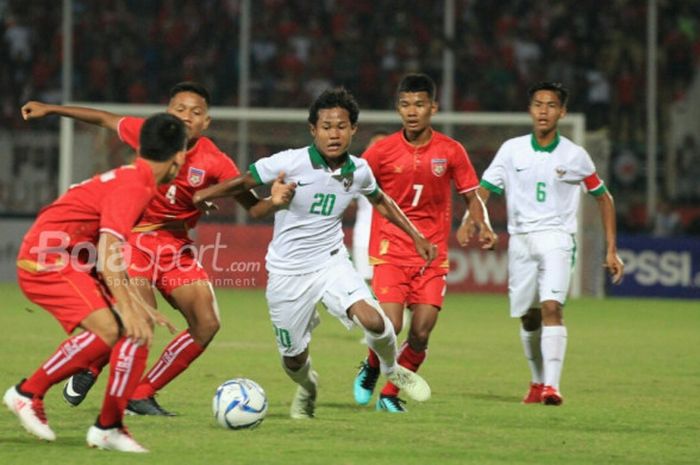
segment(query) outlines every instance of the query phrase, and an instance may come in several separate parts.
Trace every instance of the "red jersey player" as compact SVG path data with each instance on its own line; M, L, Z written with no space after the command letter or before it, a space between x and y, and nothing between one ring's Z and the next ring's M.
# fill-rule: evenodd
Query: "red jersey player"
M493 247L497 239L488 222L485 209L477 194L478 179L465 150L461 144L431 128L431 117L437 110L435 83L425 74L411 74L404 77L398 86L397 97L397 109L402 119L403 129L372 145L363 156L369 164L381 188L396 201L401 209L430 242L438 245L437 258L426 267L424 261L416 252L409 237L374 212L369 249L370 263L374 265L373 289L383 309L394 325L397 334L401 332L404 307L408 307L413 313L407 339L400 349L398 364L416 372L425 359L429 336L436 323L446 288L445 280L448 270L447 242L451 224L451 182L455 183L458 192L467 203L472 216L479 227L479 237L485 249ZM370 349L368 358L362 364L354 383L354 398L359 405L366 405L370 400L377 380L379 363L376 355ZM388 382L381 392L377 405L378 410L393 412L404 412L403 401L398 398L398 388Z
M171 115L162 112L145 121L140 136L140 155L133 164L109 171L73 187L42 211L24 238L17 260L18 283L26 296L52 314L70 335L78 326L85 331L64 341L55 353L29 377L6 391L3 401L29 432L44 440L53 441L56 436L49 426L44 412L43 397L51 386L86 368L98 360L110 360L110 374L102 408L95 425L88 430L87 441L89 446L128 452L148 452L129 435L122 423L125 407L145 368L155 320L170 325L141 299L130 283L122 256L124 243L156 192L157 184L166 183L175 177L185 158L186 134L184 123Z
M171 415L155 401L154 394L186 369L203 351L219 329L220 324L214 292L207 275L195 257L187 231L195 226L201 212L191 201L195 191L240 175L239 170L231 159L217 148L213 142L202 134L209 126L211 119L208 113L209 95L205 88L194 82L182 82L172 87L167 112L181 119L187 128L188 150L185 163L180 173L171 184L161 186L135 229L138 233L131 236L130 243L134 248L129 275L140 279L139 289L145 301L155 306L151 283L184 315L189 327L167 345L161 356L136 389L128 406L129 412L148 415ZM117 131L122 140L133 147L137 146L139 130L144 119L118 115L94 109L29 102L21 108L25 120L53 114L69 117ZM94 382L101 367L95 364L89 370L71 378L64 389L64 396L70 404L79 405ZM249 191L235 197L254 216L262 216L274 210L272 200L259 200Z

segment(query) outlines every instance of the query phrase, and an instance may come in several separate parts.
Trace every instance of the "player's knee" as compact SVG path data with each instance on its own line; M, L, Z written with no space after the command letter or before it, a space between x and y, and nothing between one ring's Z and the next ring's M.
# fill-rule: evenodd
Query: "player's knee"
M209 343L220 329L220 323L218 319L219 318L211 317L197 319L191 326L190 331L194 340L200 345L205 346Z
M113 324L108 324L102 325L96 330L91 331L103 340L104 343L110 346L114 346L120 337L120 328L116 322Z
M538 330L541 326L542 318L542 311L538 308L530 308L526 314L521 317L521 322L524 330L530 332Z
M430 330L423 328L411 328L408 339L409 346L414 350L419 352L423 351L427 348L430 335Z
M546 325L557 325L562 324L563 314L563 310L562 306L559 302L553 301L545 301L542 305L542 322Z

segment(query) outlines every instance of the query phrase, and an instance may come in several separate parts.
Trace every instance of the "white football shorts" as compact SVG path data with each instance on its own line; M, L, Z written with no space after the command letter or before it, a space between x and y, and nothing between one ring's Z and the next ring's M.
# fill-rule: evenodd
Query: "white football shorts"
M510 312L512 318L518 318L526 314L529 308L537 306L539 302L551 300L564 304L568 293L575 257L575 240L573 235L562 231L550 230L510 235L508 250L509 284Z
M347 329L351 329L355 324L347 315L348 308L357 301L364 300L376 308L381 309L366 283L355 269L345 249L341 249L328 263L326 267L311 273L296 275L269 274L266 295L269 313L274 329L279 351L284 356L291 357L302 353L311 341L311 332L321 322L315 305L320 301L330 314L340 320Z

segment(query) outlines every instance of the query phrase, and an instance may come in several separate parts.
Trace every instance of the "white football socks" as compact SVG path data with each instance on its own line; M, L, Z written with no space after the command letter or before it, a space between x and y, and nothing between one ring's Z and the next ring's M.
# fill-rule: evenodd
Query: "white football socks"
M541 334L541 348L544 366L544 384L558 389L565 356L567 341L567 328L564 326L543 326Z
M282 364L283 368L289 377L296 383L304 388L308 393L315 393L317 385L316 384L315 374L311 368L311 357L309 356L304 366L302 366L298 371L293 371L287 367L283 360Z
M384 330L381 334L373 333L365 328L365 338L370 349L376 353L379 359L381 372L386 375L393 371L396 365L397 350L396 345L396 337L393 326L388 318L380 310L380 313L384 321Z
M525 357L528 363L531 373L531 383L541 384L544 382L542 349L541 342L542 327L534 331L527 331L520 325L520 336L523 347Z

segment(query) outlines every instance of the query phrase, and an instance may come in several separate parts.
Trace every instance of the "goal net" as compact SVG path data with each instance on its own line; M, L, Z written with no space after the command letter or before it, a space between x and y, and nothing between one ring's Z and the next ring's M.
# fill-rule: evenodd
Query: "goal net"
M245 172L248 165L259 158L284 149L308 145L311 141L307 121L308 111L304 109L248 109L215 107L210 109L212 122L206 134L226 153L232 157L241 171ZM110 131L64 118L61 122L61 191L69 184L129 161L134 153ZM531 132L531 121L528 113L451 113L443 112L433 118L434 127L461 142L466 147L478 175L482 174L502 142L509 138ZM602 295L602 238L595 202L583 198L577 239L578 249L578 262L574 272L572 295ZM451 271L447 282L453 284L466 280L477 285L462 290L504 291L507 285L506 257L504 247L496 253L482 252L476 248L460 249L454 241L450 247ZM375 131L382 130L392 132L400 128L400 119L394 111L365 111L360 112L359 127L351 148L351 153L360 154ZM208 222L239 227L240 231L248 230L251 225L262 224L252 220L233 201L220 204L220 211L204 220ZM164 110L164 106L144 105L99 104L87 102L76 102L72 105L92 107L123 115L146 116ZM585 117L580 114L569 114L560 123L560 132L578 144L586 146ZM506 214L504 199L492 195L488 205L494 229L505 234ZM607 166L605 137L592 137L596 142L589 152L599 168ZM464 203L454 196L453 233L458 225L465 208ZM352 227L352 213L347 222L347 227ZM235 240L246 242L245 238Z

